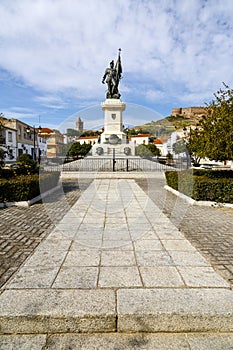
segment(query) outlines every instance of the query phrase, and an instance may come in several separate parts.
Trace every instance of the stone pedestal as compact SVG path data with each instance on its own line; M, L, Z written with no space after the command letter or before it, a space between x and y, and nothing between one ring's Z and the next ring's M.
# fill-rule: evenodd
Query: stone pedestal
M135 154L135 147L129 144L127 139L127 135L123 132L122 113L126 109L126 104L119 99L106 99L101 105L102 109L104 112L104 131L100 137L100 142L92 147L92 156L111 156L114 152L114 155L119 156L126 156Z
M123 133L122 118L122 112L125 110L126 106L120 99L106 99L102 104L102 110L103 110L105 114L104 127L104 131L101 135L101 143L117 144L121 143L125 143L127 142L127 138L125 134Z

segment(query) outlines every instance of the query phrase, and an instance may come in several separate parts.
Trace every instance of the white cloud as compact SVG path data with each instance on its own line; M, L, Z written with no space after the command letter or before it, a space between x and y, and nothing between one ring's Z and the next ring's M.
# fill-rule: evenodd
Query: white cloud
M21 120L26 119L24 120L29 119L36 117L37 116L33 113L23 113L6 110L3 110L2 112L5 117L9 119L19 119Z
M106 87L100 83L105 69L111 60L116 58L118 48L122 47L123 76L122 91L127 96L134 96L135 91L148 101L155 102L161 99L187 101L201 102L220 86L222 80L231 85L233 81L232 59L233 53L232 33L233 13L233 4L231 0L222 1L218 0L207 1L199 0L152 0L144 1L122 0L87 0L83 1L67 0L17 0L10 2L5 0L0 3L0 43L1 47L0 66L29 85L44 92L44 97L38 97L37 101L50 108L64 108L67 95L71 94L80 103L84 100L96 101L104 96Z

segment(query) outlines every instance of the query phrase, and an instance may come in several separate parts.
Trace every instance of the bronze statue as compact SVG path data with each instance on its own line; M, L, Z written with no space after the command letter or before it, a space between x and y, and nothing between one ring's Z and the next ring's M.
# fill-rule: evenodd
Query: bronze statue
M119 82L121 78L122 71L121 60L120 55L121 49L119 49L118 59L114 68L114 63L113 59L110 63L110 67L106 68L105 73L103 77L102 82L104 84L106 82L108 86L108 90L106 96L106 98L114 98L119 99L121 95L120 94L118 88Z

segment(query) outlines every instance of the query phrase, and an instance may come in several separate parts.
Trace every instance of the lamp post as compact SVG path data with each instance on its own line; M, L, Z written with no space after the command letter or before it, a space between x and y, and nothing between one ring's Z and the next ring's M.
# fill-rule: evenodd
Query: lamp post
M33 129L33 160L36 161L36 148L35 150L36 144L36 130L35 126L32 127ZM26 131L28 135L31 134L31 126L30 128L29 124L26 129ZM42 130L41 126L39 126L38 130L39 134ZM40 148L39 150L39 155L40 153Z
M187 167L188 169L191 164L190 156L187 146L187 138L186 140L187 134L187 129L184 125L183 130L183 132L185 137L184 139L185 147L186 161ZM190 131L191 133L191 129L190 127Z

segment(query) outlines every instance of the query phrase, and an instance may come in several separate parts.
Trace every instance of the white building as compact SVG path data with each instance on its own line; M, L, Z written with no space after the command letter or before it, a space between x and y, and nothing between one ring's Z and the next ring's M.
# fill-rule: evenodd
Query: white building
M38 139L38 129L34 128L19 120L15 119L7 119L4 123L4 129L6 130L8 129L6 140L7 144L6 145L11 153L12 153L13 157L10 161L16 161L18 156L22 154L30 154L31 156L35 156L35 158L39 158L40 149ZM42 146L43 151L45 146ZM41 144L45 143L41 141ZM8 140L13 140L11 141Z
M84 144L89 144L93 145L97 143L98 143L99 137L100 136L80 136L82 137L77 137L76 140L77 143L78 141L81 145Z
M131 136L130 139L131 143L136 146L143 144L147 145L149 144L149 140L150 134L137 134L139 135Z
M16 129L12 128L8 126L4 126L2 130L0 130L0 147L5 153L5 161L7 162L16 161L17 157L17 138Z

